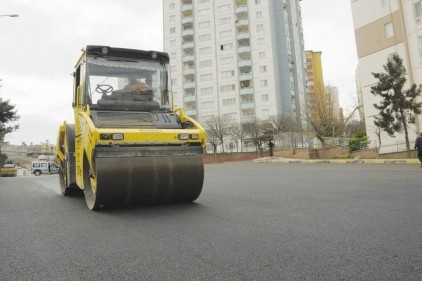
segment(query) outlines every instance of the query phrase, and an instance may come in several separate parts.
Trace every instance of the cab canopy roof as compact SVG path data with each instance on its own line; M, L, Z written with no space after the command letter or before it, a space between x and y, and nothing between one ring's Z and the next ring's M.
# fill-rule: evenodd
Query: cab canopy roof
M169 58L168 54L164 52L152 51L139 50L133 49L119 48L106 46L88 45L85 50L86 54L90 56L111 57L117 57L133 59L156 60L160 61L169 62Z

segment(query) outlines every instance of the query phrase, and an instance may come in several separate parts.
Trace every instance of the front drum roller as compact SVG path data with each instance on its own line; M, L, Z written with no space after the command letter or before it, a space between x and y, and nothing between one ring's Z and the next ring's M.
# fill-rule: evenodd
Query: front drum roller
M117 207L133 205L142 205L168 203L192 202L198 198L202 190L204 176L204 172L201 146L160 146L156 147L96 147L93 164L90 168L86 157L84 163L84 188L87 205L91 209L97 209L102 206L109 207Z

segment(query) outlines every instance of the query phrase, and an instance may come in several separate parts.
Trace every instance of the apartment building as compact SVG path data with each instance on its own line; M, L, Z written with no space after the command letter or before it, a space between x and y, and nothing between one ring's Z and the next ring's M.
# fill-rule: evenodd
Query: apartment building
M249 123L275 115L283 114L301 116L305 110L306 86L303 34L299 0L163 0L164 50L170 54L171 64L172 87L175 105L184 108L186 114L202 122L212 117L225 115L231 117L236 123Z
M362 101L367 133L371 141L370 147L377 147L378 141L374 124L374 117L379 113L372 104L380 102L379 98L370 93L370 88L377 82L371 73L385 72L382 66L387 63L387 58L396 52L403 59L403 63L407 71L407 83L403 89L408 89L411 84L422 84L422 0L376 0L372 1L362 0L351 0L352 13L355 32L358 60L357 76L356 78L359 96ZM381 153L393 152L405 150L404 134L396 134L395 138L390 137L385 133L381 133ZM416 116L416 124L410 128L409 137L411 141L415 140L417 132L422 131L422 116Z

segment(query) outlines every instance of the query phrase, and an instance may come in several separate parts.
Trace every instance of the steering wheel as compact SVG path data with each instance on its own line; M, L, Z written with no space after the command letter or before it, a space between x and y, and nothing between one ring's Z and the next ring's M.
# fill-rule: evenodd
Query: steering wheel
M103 84L98 84L95 90L96 92L101 93L104 95L112 92L113 91L113 87L111 85Z

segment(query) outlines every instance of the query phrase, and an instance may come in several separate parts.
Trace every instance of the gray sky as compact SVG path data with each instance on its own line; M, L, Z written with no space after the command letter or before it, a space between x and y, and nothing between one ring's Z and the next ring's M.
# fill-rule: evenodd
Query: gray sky
M122 1L108 0L1 0L0 14L19 14L18 18L0 17L0 97L16 105L20 117L20 130L6 136L6 140L12 144L31 143L36 144L47 141L55 144L59 125L65 120L73 124L73 112L71 107L72 93L72 76L73 68L81 53L81 49L87 45L104 45L140 49L163 50L162 25L162 0L126 0ZM339 87L340 103L346 110L354 104L356 99L356 93L354 74L357 63L357 58L349 0L302 0L302 14L305 37L305 48L309 50L322 51L323 66L325 83Z

